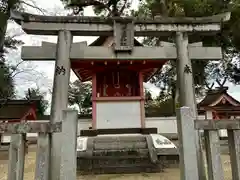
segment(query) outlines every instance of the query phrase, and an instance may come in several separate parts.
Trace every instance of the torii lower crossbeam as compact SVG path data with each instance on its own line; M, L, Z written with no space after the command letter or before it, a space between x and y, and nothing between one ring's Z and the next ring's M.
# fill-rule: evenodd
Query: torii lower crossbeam
M87 46L87 44L83 42L84 43L73 43L71 46L70 55L70 59L82 61L87 60L149 60L176 60L177 56L176 47L172 46L150 47L134 47L132 53L115 53L111 47L95 46ZM36 61L40 60L41 61L56 60L56 53L57 49L56 44L52 43L43 42L42 47L34 46L26 46L22 48L22 60L32 61L32 60ZM191 43L189 46L189 58L192 60L218 60L222 58L222 52L220 47L211 47L191 46Z

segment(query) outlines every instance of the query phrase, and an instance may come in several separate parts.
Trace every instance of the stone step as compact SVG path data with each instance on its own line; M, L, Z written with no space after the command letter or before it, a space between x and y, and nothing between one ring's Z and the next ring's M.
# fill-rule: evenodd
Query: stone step
M142 163L144 162L139 163L141 162L137 162L133 164L129 164L125 162L128 160L125 161L121 164L117 163L119 164L114 164L114 165L107 162L104 164L102 164L102 162L98 164L93 163L95 164L93 164L93 169L101 169L99 168L103 169L106 168L104 169L117 168L126 168L141 167L152 167L150 163L151 162Z
M94 150L93 153L93 157L108 157L109 159L109 156L114 156L114 158L122 158L120 157L130 158L130 156L133 157L137 158L144 157L148 156L149 152L148 153L148 149L140 149L136 150L130 149L126 149L122 150L109 150L105 151L101 150Z
M115 160L126 159L126 158L129 159L142 159L147 157L145 156L126 156L128 157L124 156L121 156L117 157L113 156L94 156L90 157L81 157L81 159L87 160L85 159L92 160L101 160L108 159L110 158Z
M133 164L139 166L144 166L151 164L150 160L148 160L150 159L146 157L144 158L125 159L127 158L123 159L97 159L93 160L93 165L94 167L103 166L101 167L106 166L112 167L119 166L132 166Z
M93 160L90 162L91 161L78 160L78 163L83 165L85 166L82 166L78 165L78 171L83 172L90 172L99 174L103 173L122 173L151 172L160 172L162 168L160 164L158 165L152 164L149 160L149 158L144 158L146 159L138 159L140 160L132 159L127 159L117 160L113 159L109 160ZM114 172L114 168L117 171L115 172Z
M115 159L130 158L138 158L136 159L147 157L149 156L149 150L147 149L141 149L135 150L129 149L126 149L122 150L94 150L92 153L78 152L78 156L79 158L88 159L102 159L111 158Z
M87 169L95 167L112 167L121 166L128 167L126 166L132 167L133 165L136 166L144 166L155 165L149 161L151 160L147 157L143 158L132 158L125 159L127 158L111 159L101 159L103 158L95 159L83 159L78 158L77 161L79 165L80 169ZM90 167L87 167L88 166Z
M79 171L77 172L83 175L90 174L126 174L143 173L155 173L164 171L159 167L154 167L150 166L144 167L132 166L134 167L123 167L105 168L97 168L81 171Z
M103 136L89 137L87 145L87 150L84 152L78 152L78 157L77 162L78 166L78 170L84 173L94 173L98 174L105 173L125 173L154 172L158 172L162 169L162 165L158 161L156 152L152 150L153 146L150 135L134 135L124 136L120 135L118 136L114 135L112 136Z
M116 150L133 149L142 149L147 148L147 144L145 140L145 142L126 142L122 141L120 142L109 142L103 143L95 142L94 145L93 149L96 150Z
M146 140L146 136L144 135L128 135L130 136L123 135L125 136L122 135L118 136L103 136L93 137L96 144L97 143L102 143L107 142L105 143L114 142L145 142Z

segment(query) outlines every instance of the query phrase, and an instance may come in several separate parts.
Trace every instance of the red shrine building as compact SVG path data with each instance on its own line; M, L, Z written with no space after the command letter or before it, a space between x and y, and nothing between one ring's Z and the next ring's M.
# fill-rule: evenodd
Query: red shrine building
M229 119L238 118L236 117L240 116L240 102L235 99L227 93L228 87L220 87L222 88L218 88L211 90L208 91L206 96L205 97L198 105L199 114L200 113L205 113L206 119L217 119L215 120L224 119Z
M0 122L6 122L10 123L19 122L30 120L35 120L37 119L36 110L36 105L37 101L35 100L8 100L2 99L4 100L0 100L0 106L1 104L0 111Z
M0 123L13 123L24 122L30 120L37 120L36 107L36 102L37 104L38 100L11 100L1 99L0 102ZM10 136L6 134L3 136L2 137L0 133L0 145L7 143L7 145L10 141Z
M144 91L143 82L147 82L154 74L158 69L162 67L165 61L156 61L147 59L143 61L135 60L112 60L114 59L98 60L91 59L82 61L75 60L71 60L71 68L80 80L83 82L92 80L92 129L111 128L145 128L144 95ZM100 46L111 47L113 44L113 37L100 37L89 46ZM134 46L143 46L135 38L134 42Z

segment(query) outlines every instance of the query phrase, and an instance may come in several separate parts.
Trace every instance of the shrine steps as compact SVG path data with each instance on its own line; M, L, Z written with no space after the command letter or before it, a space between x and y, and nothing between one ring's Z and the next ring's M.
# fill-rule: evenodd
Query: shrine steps
M101 174L124 173L157 172L161 172L163 169L163 164L158 159L157 153L153 147L153 143L151 140L150 135L142 135L134 135L124 136L120 135L118 136L114 135L110 136L97 136L88 138L87 146L87 150L82 152L78 152L77 166L79 173L84 174Z
M129 166L123 165L125 166L116 165L118 166L110 166L96 167L92 167L92 169L86 169L79 171L78 171L81 175L96 174L124 174L141 173L153 173L160 172L162 171L158 169L160 168L153 165L152 166L148 165L135 165L133 168L133 165Z

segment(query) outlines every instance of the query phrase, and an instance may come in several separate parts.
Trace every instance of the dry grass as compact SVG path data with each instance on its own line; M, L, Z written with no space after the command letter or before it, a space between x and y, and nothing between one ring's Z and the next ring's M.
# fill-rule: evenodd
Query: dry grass
M142 173L140 174L130 174L124 175L126 174L105 175L95 175L83 176L79 175L77 180L180 180L180 176L179 178L180 173L178 168L174 168L170 169L166 169L165 172L161 173L147 174ZM34 179L35 159L36 155L34 147L31 147L27 156L26 157L24 180L32 180ZM8 156L7 152L0 152L0 180L6 180L7 178L7 172L8 164L7 166L8 160ZM225 180L231 180L231 170L229 156L227 155L223 155L222 158L225 176Z

